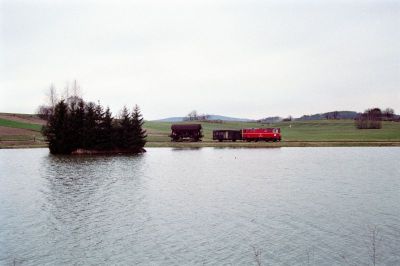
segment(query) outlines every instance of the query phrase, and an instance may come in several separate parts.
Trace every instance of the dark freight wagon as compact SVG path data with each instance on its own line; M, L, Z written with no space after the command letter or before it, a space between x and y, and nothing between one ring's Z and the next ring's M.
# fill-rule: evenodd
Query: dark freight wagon
M241 131L239 130L214 130L213 133L213 140L217 140L221 142L225 140L235 141L237 140L241 140L242 138Z
M202 132L201 133L202 128L201 124L173 124L171 127L171 133L170 138L171 136L171 141L180 141L184 140L199 141L203 137Z

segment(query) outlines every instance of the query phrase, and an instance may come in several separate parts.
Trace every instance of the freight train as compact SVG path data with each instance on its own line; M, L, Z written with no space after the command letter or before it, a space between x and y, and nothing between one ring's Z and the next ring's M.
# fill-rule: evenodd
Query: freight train
M238 130L213 130L213 140L224 141L231 141L235 142L236 140L249 141L247 142L253 141L257 142L258 141L281 141L281 135L280 128L246 128ZM202 128L201 124L173 124L171 127L171 141L200 141L203 136L202 133Z

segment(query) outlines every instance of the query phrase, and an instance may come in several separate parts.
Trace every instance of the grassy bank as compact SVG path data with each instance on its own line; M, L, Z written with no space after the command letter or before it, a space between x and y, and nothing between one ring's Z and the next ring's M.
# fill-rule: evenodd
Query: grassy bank
M241 147L266 146L270 147L281 146L380 146L384 145L393 146L400 146L400 123L396 122L383 122L383 129L370 129L360 130L355 128L353 120L319 120L317 121L295 121L272 124L237 122L213 123L202 123L204 137L202 142L197 144L181 143L170 143L169 136L171 123L161 122L146 122L145 126L148 132L148 146L224 146ZM212 130L223 129L258 128L256 127L280 127L283 141L280 143L266 143L262 142L256 143L231 142L217 143L212 141Z
M321 147L352 146L400 146L400 122L383 122L383 129L370 129L360 130L355 128L353 120L317 120L315 121L298 121L284 122L273 124L267 124L251 122L226 122L220 123L202 122L203 132L204 136L203 141L197 143L187 142L183 142L177 143L171 142L169 136L172 123L164 122L147 121L144 126L148 135L146 147L167 147L186 148L209 147ZM41 125L37 123L32 123L19 121L8 119L0 118L0 148L29 147L45 147L46 145L40 133ZM212 140L212 131L216 129L228 129L257 128L259 127L280 127L282 134L282 142L278 143L271 143L261 142L255 143L239 142L226 142L220 143Z

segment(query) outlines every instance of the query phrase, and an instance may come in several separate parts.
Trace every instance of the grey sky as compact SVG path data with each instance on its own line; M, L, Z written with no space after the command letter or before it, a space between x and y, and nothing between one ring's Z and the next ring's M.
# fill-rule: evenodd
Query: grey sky
M61 91L67 82L77 79L83 90L85 99L109 105L115 114L123 105L132 106L136 103L140 106L146 119L185 115L195 108L199 112L241 117L258 118L274 115L293 116L336 110L363 110L370 107L391 107L400 113L400 1L204 1L32 1L0 0L0 112L15 112L32 113L44 100L45 92L52 82Z

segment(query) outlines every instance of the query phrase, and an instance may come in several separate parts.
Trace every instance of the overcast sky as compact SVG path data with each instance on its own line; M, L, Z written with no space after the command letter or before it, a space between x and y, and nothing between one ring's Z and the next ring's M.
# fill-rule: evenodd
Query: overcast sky
M52 82L60 92L66 84L76 79L81 86L85 99L110 106L115 115L123 105L139 104L146 119L153 119L185 115L194 109L201 113L251 118L260 118L273 115L294 116L337 110L350 110L361 111L370 107L393 108L400 114L400 1L266 1L236 0L128 1L39 1L0 0L0 112L33 113L38 105L44 103L47 89Z

